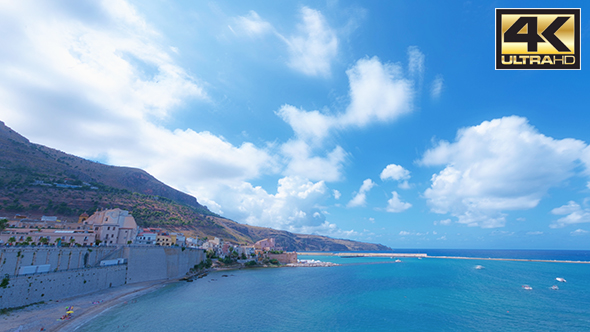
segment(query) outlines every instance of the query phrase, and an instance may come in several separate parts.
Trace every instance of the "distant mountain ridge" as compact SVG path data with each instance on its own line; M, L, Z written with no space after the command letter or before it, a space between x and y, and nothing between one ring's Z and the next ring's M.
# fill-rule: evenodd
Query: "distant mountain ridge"
M212 213L207 207L199 204L196 198L166 185L145 171L137 168L112 166L97 163L31 142L0 121L0 216L15 214L22 214L37 217L44 215L56 215L63 219L77 220L77 216L84 212L91 214L97 209L118 207L130 211L141 226L161 227L166 229L179 231L193 236L208 237L216 236L235 243L251 243L267 237L275 237L278 244L289 250L308 251L346 251L350 250L369 251L383 251L391 249L382 245L312 235L294 234L289 232L240 224Z

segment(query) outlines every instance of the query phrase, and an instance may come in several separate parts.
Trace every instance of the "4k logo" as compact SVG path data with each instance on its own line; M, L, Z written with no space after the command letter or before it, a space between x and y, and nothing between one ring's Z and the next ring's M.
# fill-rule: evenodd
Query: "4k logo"
M496 9L496 69L580 69L580 9Z

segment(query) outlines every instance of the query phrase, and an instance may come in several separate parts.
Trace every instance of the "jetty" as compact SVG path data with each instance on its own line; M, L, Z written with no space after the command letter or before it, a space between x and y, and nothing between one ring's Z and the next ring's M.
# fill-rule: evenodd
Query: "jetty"
M411 258L418 258L427 257L427 254L423 253L368 253L346 252L337 253L329 252L300 252L301 255L320 256L338 256L342 258L372 257L398 258L404 258L402 257Z

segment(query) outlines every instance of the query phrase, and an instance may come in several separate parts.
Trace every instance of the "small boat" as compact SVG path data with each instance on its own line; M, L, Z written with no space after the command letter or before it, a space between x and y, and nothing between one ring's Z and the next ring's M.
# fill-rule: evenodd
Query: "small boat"
M558 277L554 279L560 282L568 282L563 278Z
M531 286L527 285L522 285L522 288L526 290L532 290L533 288Z
M398 263L403 262L399 259L396 259L395 262L396 263Z
M560 288L558 286L554 285L550 288L553 290L557 290Z
M476 269L480 270L481 269L485 269L485 267L481 265L476 265L475 268Z

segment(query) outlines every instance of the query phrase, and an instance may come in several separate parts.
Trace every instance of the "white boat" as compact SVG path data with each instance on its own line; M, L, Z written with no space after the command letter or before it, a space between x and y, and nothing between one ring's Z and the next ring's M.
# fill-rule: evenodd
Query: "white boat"
M527 285L522 285L522 288L526 290L532 290L533 288L531 286Z
M403 262L399 259L396 259L395 262L398 263Z
M550 288L553 290L557 290L560 288L558 286L554 285Z
M481 269L485 269L485 267L481 265L476 265L475 268L476 269L480 270Z
M558 277L554 279L560 282L568 282L563 278Z

